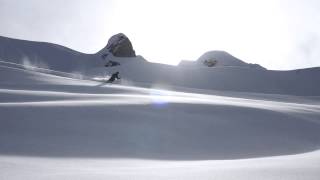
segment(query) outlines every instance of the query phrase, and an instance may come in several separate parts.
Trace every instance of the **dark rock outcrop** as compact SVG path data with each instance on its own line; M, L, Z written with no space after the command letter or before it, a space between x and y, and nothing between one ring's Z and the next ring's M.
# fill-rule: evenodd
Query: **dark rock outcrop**
M106 54L111 53L115 56L118 57L136 57L136 55L131 42L127 36L122 33L118 33L120 34L113 35L109 40L107 45L104 49L100 51L102 54L102 56L103 58L107 56Z

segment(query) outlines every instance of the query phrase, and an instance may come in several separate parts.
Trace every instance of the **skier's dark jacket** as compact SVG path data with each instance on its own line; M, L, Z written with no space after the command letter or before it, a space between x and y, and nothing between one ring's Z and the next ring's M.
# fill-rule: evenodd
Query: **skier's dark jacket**
M112 75L110 78L107 82L111 82L110 83L114 81L116 79L120 79L119 74L119 72L117 72L113 74Z

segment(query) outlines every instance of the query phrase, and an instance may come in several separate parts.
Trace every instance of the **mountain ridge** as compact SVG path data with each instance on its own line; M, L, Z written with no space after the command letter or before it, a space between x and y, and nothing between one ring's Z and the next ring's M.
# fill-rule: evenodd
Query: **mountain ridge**
M128 82L147 83L153 85L175 86L191 88L227 91L250 92L272 94L284 94L304 96L320 96L320 85L318 85L320 74L320 68L313 68L285 71L276 71L268 70L258 66L253 66L238 59L227 53L222 51L218 51L218 55L213 53L217 58L217 66L209 67L204 66L202 62L206 60L206 57L212 57L212 51L209 52L209 56L205 55L200 57L197 62L192 62L192 66L175 66L148 62L140 55L133 57L116 57L111 53L104 59L99 53L93 54L84 54L62 46L49 43L26 41L0 37L0 60L24 65L27 67L37 67L64 72L78 74L88 77L106 77L115 72L119 72L123 82ZM110 61L115 61L120 65L113 67L104 67ZM221 61L221 57L227 57L231 58L231 65L225 62ZM234 62L237 62L234 66Z

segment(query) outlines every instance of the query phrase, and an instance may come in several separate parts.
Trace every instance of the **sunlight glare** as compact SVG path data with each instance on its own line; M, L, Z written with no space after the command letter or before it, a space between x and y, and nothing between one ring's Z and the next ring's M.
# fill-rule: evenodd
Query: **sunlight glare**
M274 0L268 1L259 1L249 0L239 1L233 0L217 1L207 1L203 0L197 1L152 1L144 0L132 1L120 0L115 3L116 10L114 15L116 20L111 23L111 28L115 27L112 33L123 32L128 35L134 44L135 49L138 53L143 52L143 55L147 60L155 62L162 62L168 64L178 64L182 59L191 60L195 60L205 52L212 50L225 50L236 56L249 62L261 57L261 53L266 55L261 58L272 62L274 56L279 56L284 57L283 48L288 46L289 41L287 29L281 14L281 11ZM271 54L264 52L273 50ZM128 29L128 33L124 31Z

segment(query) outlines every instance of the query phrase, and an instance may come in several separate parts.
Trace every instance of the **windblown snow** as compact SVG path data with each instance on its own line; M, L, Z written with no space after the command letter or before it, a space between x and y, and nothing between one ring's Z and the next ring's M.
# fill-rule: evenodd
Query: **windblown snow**
M86 55L56 46L45 44L30 44L26 47L34 50L27 50L23 41L5 39L7 42L0 41L0 48L7 49L0 52L0 179L12 180L27 179L33 180L56 179L231 179L241 180L254 179L312 179L316 180L320 178L320 86L318 85L320 72L318 68L290 71L270 71L265 69L239 66L203 67L178 67L149 63L140 56L129 58L107 57L122 64L114 67L101 67L104 61L93 55ZM105 78L115 71L120 71L121 80L112 84L105 83ZM61 51L59 56L53 53L47 59L39 47L56 49L53 51ZM16 48L31 62L26 64L21 63L22 56L16 54ZM8 42L13 48L8 49ZM32 58L31 53L39 59ZM38 66L35 62L45 65Z

